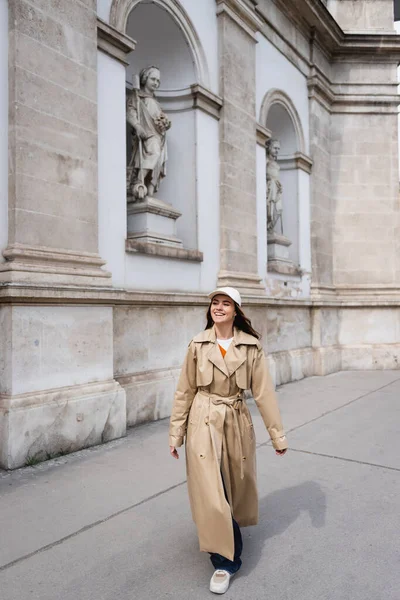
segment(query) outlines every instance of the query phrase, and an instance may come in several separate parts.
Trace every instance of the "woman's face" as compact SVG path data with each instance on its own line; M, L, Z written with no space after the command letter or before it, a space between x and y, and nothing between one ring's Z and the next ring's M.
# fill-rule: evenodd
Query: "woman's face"
M232 299L227 296L223 295L217 295L212 299L211 304L211 316L214 323L218 324L233 323L235 316L236 311L234 303Z

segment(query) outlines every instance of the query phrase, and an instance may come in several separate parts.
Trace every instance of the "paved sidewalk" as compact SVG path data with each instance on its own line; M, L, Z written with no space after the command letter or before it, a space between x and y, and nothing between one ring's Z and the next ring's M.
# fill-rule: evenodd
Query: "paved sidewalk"
M345 372L323 377L315 377L284 386L279 391L280 407L292 450L283 459L275 456L254 405L252 409L257 434L260 505L260 524L243 530L244 544L243 567L224 598L234 600L400 600L400 371L372 372ZM169 457L167 445L168 422L164 421L132 429L126 439L11 473L0 471L0 600L156 600L160 599L195 600L214 597L207 589L212 570L207 555L198 551L196 532L190 514L185 481L184 456L177 462Z

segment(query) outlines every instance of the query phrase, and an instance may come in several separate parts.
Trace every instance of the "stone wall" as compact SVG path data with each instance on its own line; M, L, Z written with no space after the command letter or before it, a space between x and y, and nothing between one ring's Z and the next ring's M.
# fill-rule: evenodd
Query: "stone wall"
M221 242L219 285L233 285L250 293L261 292L260 278L258 274L257 253L256 159L256 97L255 74L256 67L255 38L248 26L233 16L220 2L221 11L218 17L219 34L220 92L223 102L220 124L220 194ZM232 2L236 6L241 7L241 2Z
M333 213L331 189L332 182L331 165L331 117L329 109L317 99L310 98L310 151L313 161L313 170L311 192L311 245L312 267L312 282L314 287L332 286L333 280L333 236L332 229Z
M7 281L21 279L24 271L26 280L44 280L33 274L37 272L59 272L70 276L73 264L78 276L80 266L84 277L105 275L100 272L101 261L98 256L97 207L97 27L96 4L95 0L60 2L13 0L9 5L9 211L8 246L4 254L11 264L1 266L0 280Z

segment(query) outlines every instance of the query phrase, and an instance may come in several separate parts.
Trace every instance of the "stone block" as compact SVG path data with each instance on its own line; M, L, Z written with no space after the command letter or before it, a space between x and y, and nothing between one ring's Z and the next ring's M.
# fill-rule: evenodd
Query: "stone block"
M40 461L56 455L68 453L109 441L124 436L126 432L126 411L125 392L117 383L108 381L100 384L62 388L55 391L31 393L9 398L0 397L0 429L7 430L7 435L0 438L0 466L9 469L21 467L31 460Z
M230 229L222 225L220 234L221 236L221 242L227 251L231 251L238 252L245 249L247 254L256 257L257 255L257 238L254 232L253 234L240 228L240 223L237 224L235 229Z
M97 61L97 26L92 31L92 38L88 34L91 30L86 30L83 34L78 32L75 28L68 25L55 18L53 18L30 3L24 0L14 0L10 5L11 12L10 15L11 30L16 29L21 33L38 41L73 60L90 68L96 69Z
M69 218L71 213L85 222L94 222L98 203L97 194L80 190L79 193L75 188L59 183L51 182L40 179L35 179L30 175L19 174L16 184L16 200L19 209L29 211L33 213L40 213L57 217L58 219Z
M400 339L400 310L395 307L373 308L372 307L356 309L356 308L340 310L339 343L344 346L366 344L396 344Z
M205 328L205 320L206 306L160 306L132 306L128 307L118 306L114 308L114 372L118 377L163 369L180 368L184 358L187 347L192 337Z
M169 417L171 413L176 388L181 369L170 369L170 370L146 373L119 380L126 393L127 415L127 426L130 427L146 422L153 421Z
M0 305L0 394L7 394L11 393L11 367L12 363L11 356L12 330L12 310L10 306Z
M75 188L78 195L81 190L85 192L95 192L97 189L97 163L76 158L72 156L43 148L38 144L36 144L26 142L18 147L16 153L16 166L18 173L22 173L31 177L68 186ZM75 216L79 217L79 213Z
M220 144L220 151L221 161L228 163L239 170L243 168L246 171L254 174L254 178L256 178L256 140L254 137L254 148L252 154L241 150L240 146L234 146L222 141Z
M293 381L299 380L314 374L314 356L311 348L298 349L300 350L278 352L271 354L275 364L276 380L276 385L278 386Z
M341 348L330 346L332 347L318 348L314 350L314 375L321 376L325 376L342 370L342 352Z
M18 109L18 120L16 124L15 131L20 144L28 143L35 145L40 139L40 143L43 148L72 156L76 159L97 163L97 133L67 122L66 121L41 112L40 107L33 108L19 104Z
M334 264L335 270L342 271L360 270L381 271L382 273L393 272L395 265L393 249L393 243L389 241L370 240L368 245L363 241L346 241L340 240L340 246L338 246L334 255Z
M16 79L18 83L16 90L16 102L37 110L39 106L41 111L62 120L65 120L72 124L94 132L96 131L97 125L97 106L95 102L74 93L53 83L47 79L30 72L26 71L22 68L16 66Z
M45 46L36 40L16 32L16 65L38 75L68 91L83 97L97 104L97 78L96 71L83 65L79 65L74 61Z
M245 251L236 251L230 250L223 248L220 253L221 263L225 270L232 272L249 273L255 273L257 266L256 256L247 254Z
M338 339L340 320L339 315L339 311L336 309L321 309L321 345L325 347L334 346L339 345L339 337Z
M393 31L393 2L390 0L328 0L328 7L334 17L344 31L358 32Z
M15 306L12 308L11 387L7 393L14 395L108 380L112 380L113 376L112 353L112 311L111 307L93 306Z
M97 32L97 15L92 6L88 6L79 0L69 0L67 3L62 0L34 0L35 8L39 9L45 14L66 25L86 36L95 36Z
M309 308L285 307L269 307L265 316L267 322L268 342L268 351L271 353L310 347L311 345L311 318Z
M11 234L8 241L11 243L16 242L30 246L39 246L63 250L70 250L81 251L83 245L86 252L96 253L97 249L97 224L93 222L85 221L74 218L61 217L39 213L35 213L28 210L16 209L14 214L15 224L15 229L13 233L17 235L15 240ZM47 258L51 260L51 254Z

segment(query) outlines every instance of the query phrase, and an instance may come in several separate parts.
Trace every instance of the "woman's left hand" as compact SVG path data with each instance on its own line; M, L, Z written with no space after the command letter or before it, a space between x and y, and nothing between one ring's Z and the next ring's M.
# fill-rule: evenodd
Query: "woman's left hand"
M287 451L287 449L283 449L285 450L276 450L276 455L280 456L284 456Z

